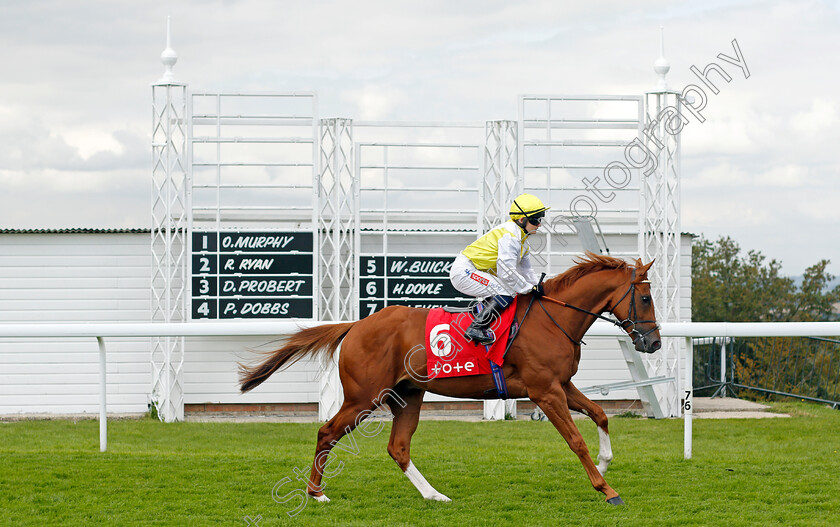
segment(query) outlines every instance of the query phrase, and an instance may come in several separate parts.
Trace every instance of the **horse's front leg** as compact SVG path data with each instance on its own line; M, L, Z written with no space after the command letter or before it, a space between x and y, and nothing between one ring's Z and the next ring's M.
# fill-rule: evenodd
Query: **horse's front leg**
M597 467L598 471L604 476L613 458L613 453L611 447L611 443L608 428L608 420L606 415L602 408L584 395L570 381L566 385L565 389L569 408L587 415L597 425L599 436L599 463Z
M572 420L564 387L555 381L547 390L528 394L532 401L538 404L566 441L571 449L579 458L588 476L593 487L605 495L606 501L614 505L624 504L619 494L607 484L603 476L598 470L590 456L587 446L577 427Z

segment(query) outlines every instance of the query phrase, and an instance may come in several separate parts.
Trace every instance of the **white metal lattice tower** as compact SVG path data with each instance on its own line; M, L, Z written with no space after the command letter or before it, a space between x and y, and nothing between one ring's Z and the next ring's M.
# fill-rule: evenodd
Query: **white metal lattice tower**
M669 88L665 77L671 67L664 57L664 43L660 37L661 54L653 68L660 78L656 89L645 94L645 123L642 138L647 149L656 160L656 166L648 176L642 176L640 228L640 253L644 261L657 260L649 273L658 321L663 322L681 322L680 311L681 266L680 249L680 132L684 124L680 117L680 93ZM681 338L663 338L663 348L652 358L644 358L650 376L663 375L679 379ZM656 386L657 397L663 410L670 416L678 416L680 412L680 395L676 382Z
M163 77L152 85L153 119L152 126L152 208L151 245L152 261L151 280L152 322L184 322L188 318L186 290L187 275L188 197L189 181L186 161L187 155L186 84L175 82L172 69L178 57L170 45L170 28L167 20L167 45L160 58L166 68ZM168 422L184 420L183 385L184 337L156 337L151 342L152 383L151 390L151 403L155 405L160 419Z
M320 155L318 184L318 228L321 232L319 250L320 266L320 309L318 320L358 320L358 303L353 293L355 282L355 268L347 263L353 261L356 223L355 204L355 189L353 129L352 120L340 118L320 120L319 149ZM323 358L319 388L320 392L319 419L324 422L335 415L343 401L342 391L337 364L339 353L335 353L334 359Z
M519 174L518 121L501 120L485 122L484 162L484 176L481 184L480 201L481 199L480 234L486 233L502 222L507 221L510 204L521 192L522 181ZM516 400L485 400L484 405L484 419L503 420L506 413L516 415Z
M320 120L320 156L318 184L318 227L321 231L320 252L321 299L318 320L354 320L358 318L358 303L353 301L352 290L355 284L353 269L346 265L352 258L354 245L355 223L355 213L353 124L351 119L336 118Z
M519 153L518 144L518 121L488 121L485 126L484 178L481 187L482 213L481 220L481 233L485 233L507 219L510 204L521 191L521 181L518 164Z

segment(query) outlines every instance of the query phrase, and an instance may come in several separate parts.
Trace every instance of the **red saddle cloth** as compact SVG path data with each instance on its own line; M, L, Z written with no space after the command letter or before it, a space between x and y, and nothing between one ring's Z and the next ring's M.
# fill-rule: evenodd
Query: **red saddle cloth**
M427 354L427 375L431 378L442 378L486 374L492 373L488 359L498 365L502 365L507 341L516 309L516 298L503 312L502 315L494 320L490 327L497 336L488 353L484 345L479 345L465 339L463 335L474 318L473 313L450 313L441 308L431 308L426 320L425 343Z

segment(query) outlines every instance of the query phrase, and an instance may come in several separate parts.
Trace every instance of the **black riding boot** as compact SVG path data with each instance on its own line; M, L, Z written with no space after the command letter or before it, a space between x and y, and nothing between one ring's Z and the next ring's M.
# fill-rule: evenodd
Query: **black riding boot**
M474 320L466 330L464 336L480 345L487 345L492 344L495 340L495 336L493 332L489 327L492 323L510 303L512 297L494 296L487 299L483 304L483 309L476 316Z

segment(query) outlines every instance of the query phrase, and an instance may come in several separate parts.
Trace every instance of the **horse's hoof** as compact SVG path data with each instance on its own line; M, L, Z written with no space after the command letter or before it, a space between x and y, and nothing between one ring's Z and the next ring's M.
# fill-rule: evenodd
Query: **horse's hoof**
M623 505L625 504L621 498L618 495L614 497L606 500L609 504L617 506L619 505Z
M315 499L315 500L319 502L326 503L330 502L330 499L325 495L323 494L311 497Z
M425 499L436 501L445 502L451 502L451 499L444 495L440 493L437 493L432 495Z

